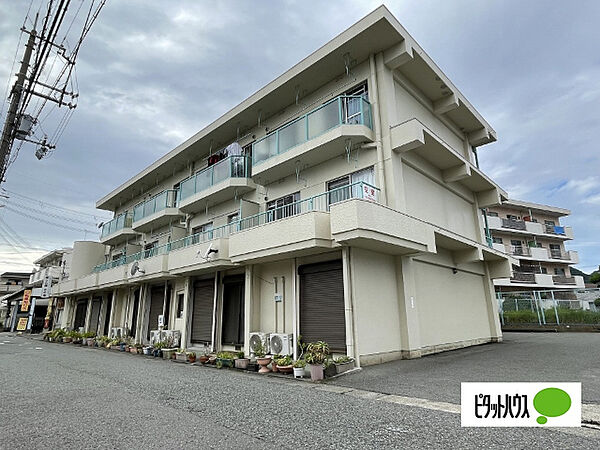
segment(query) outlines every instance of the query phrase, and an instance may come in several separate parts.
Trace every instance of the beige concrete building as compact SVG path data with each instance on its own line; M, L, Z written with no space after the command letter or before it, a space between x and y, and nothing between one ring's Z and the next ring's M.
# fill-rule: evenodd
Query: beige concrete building
M97 208L114 212L114 219L103 227L100 242L75 242L70 279L56 286L54 293L68 297L65 313L67 326L89 328L103 335L116 327L146 343L162 314L166 329L180 331L183 348L248 350L250 336L257 332L287 335L292 343L301 335L305 341L326 340L337 353L349 354L365 365L502 339L492 279L511 277L511 257L487 244L481 209L499 205L507 195L477 167L474 149L497 139L493 129L384 6L380 7L97 202Z
M519 266L514 266L513 277L495 279L494 283L498 292L548 289L585 288L582 276L571 276L570 266L579 263L577 251L567 250L565 246L566 241L573 239L573 232L571 227L561 225L560 218L570 214L569 210L556 207L514 200L504 201L501 206L489 207L485 212L489 236L495 249L505 252L519 261Z

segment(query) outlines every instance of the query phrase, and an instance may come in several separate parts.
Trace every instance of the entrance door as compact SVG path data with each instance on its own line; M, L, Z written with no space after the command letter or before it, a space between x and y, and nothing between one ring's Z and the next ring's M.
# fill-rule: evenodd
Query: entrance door
M304 342L326 341L332 350L346 353L345 314L343 280L341 260L331 262L307 265L299 267L300 283L300 332Z
M104 336L108 336L110 330L109 329L110 319L112 307L113 298L113 294L111 293L110 293L107 298L107 302L106 313L103 328L103 334Z
M224 290L223 295L222 334L222 344L240 346L244 344L244 275L228 276L223 279Z
M147 339L151 338L150 337L150 330L158 330L158 316L163 313L163 307L165 292L165 286L157 286L151 288L150 297L150 309L148 326L147 335Z
M192 328L191 331L191 341L197 343L210 344L212 340L213 308L214 300L214 278L207 280L202 280L194 282L193 299Z
M77 330L85 326L85 322L87 307L88 300L87 299L83 300L80 300L77 302L74 323L74 329Z

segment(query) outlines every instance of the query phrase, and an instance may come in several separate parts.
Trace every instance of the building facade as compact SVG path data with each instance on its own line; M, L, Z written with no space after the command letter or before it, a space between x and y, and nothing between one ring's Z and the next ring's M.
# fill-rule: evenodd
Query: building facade
M487 244L481 210L501 203L507 194L477 168L475 148L495 140L495 132L384 6L380 7L221 117L97 202L97 208L114 212L114 219L104 225L99 242L75 242L70 277L54 287L54 295L65 297L65 325L106 334L118 329L146 343L162 315L166 328L181 332L181 346L200 350L247 349L250 337L255 332L286 334L293 342L326 340L335 352L352 356L365 365L502 339L492 279L511 277L511 258Z
M6 330L10 329L11 320L11 316L14 312L14 308L9 299L14 295L22 291L29 281L30 276L30 272L5 272L0 275L0 330Z
M508 254L519 261L519 265L513 268L513 277L493 280L498 292L536 290L586 288L582 276L571 276L570 266L579 263L578 252L566 249L565 243L573 238L573 231L571 227L561 225L560 218L570 214L569 210L561 208L514 200L508 200L500 206L487 208L485 212L490 238L495 248Z

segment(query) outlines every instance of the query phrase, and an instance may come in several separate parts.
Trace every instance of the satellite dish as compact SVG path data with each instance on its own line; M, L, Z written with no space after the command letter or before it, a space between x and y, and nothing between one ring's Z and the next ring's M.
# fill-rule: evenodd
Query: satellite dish
M139 267L139 262L137 261L135 261L131 267L131 271L130 269L131 276L133 276L138 272L145 274L145 271Z
M206 250L202 256L202 260L203 258L206 262L207 261L210 259L210 255L213 253L218 253L218 249L213 249L212 247L212 243L211 243ZM197 256L201 253L199 252L198 252Z

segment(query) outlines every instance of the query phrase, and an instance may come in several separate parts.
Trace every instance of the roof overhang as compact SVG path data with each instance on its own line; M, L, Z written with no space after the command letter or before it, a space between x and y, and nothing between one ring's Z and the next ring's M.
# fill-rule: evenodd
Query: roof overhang
M229 143L233 136L244 133L256 126L259 116L265 120L295 102L298 88L303 95L313 92L334 78L343 75L346 69L344 55L349 54L351 59L358 64L368 59L370 55L405 44L413 58L404 62L398 69L407 77L437 105L443 113L468 135L472 143L478 145L495 140L495 132L435 64L385 6L381 6L330 41L235 107L95 203L97 208L111 211L158 184L163 179L186 168L201 155L208 154L209 148L217 149ZM445 84L456 100L457 107L444 104L445 94L438 92L440 83Z
M563 216L567 216L571 214L571 211L567 209L558 207L528 202L518 200L508 199L507 201L503 202L503 206L507 206L526 211L529 211L537 213L542 214L560 217Z

